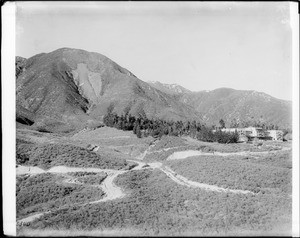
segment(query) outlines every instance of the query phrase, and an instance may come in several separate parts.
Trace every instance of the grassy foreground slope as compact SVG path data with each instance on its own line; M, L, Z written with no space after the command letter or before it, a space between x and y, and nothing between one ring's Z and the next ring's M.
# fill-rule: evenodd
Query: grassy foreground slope
M64 209L48 214L19 231L23 235L30 229L43 231L48 230L68 230L69 233L73 231L91 232L95 235L99 232L107 230L116 231L127 230L138 231L138 235L186 235L191 234L196 235L239 234L279 234L289 235L290 225L291 203L284 198L267 194L250 195L210 192L203 190L193 189L178 185L168 178L165 174L158 170L145 170L143 171L133 171L120 175L117 179L117 184L123 187L129 193L125 198L108 202Z

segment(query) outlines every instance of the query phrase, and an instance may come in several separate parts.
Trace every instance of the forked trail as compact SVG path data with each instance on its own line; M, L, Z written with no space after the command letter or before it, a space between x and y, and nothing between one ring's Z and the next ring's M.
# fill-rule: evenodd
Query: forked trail
M112 170L108 169L90 168L84 168L72 167L60 166L52 167L50 170L46 171L36 167L19 166L17 169L17 175L28 174L32 175L44 173L56 173L65 174L71 172L95 172L97 173L104 172L108 175L100 185L90 185L100 189L105 193L105 197L91 202L72 204L73 205L79 205L83 206L87 204L91 204L108 201L124 197L126 195L120 187L116 186L112 181L119 175L127 171ZM35 214L25 218L17 221L17 225L21 225L25 223L28 223L50 212L43 212L41 213ZM61 182L63 183L84 184L69 176Z
M90 185L101 189L106 195L95 201L78 204L82 206L88 204L92 204L109 201L116 199L125 197L126 195L121 188L116 185L113 181L118 176L129 171L124 170L118 170L94 168L87 168L73 167L59 166L53 167L47 171L41 169L37 167L19 166L17 169L17 175L28 174L33 175L43 173L56 173L65 174L71 172L97 172L95 173L105 172L107 176L100 185ZM148 154L150 150L155 144L151 144L148 149L134 160L127 160L139 164L130 170L158 169L167 175L171 179L178 184L192 188L199 189L203 189L218 192L227 192L243 194L255 194L252 192L247 190L243 190L227 189L213 185L192 181L178 174L168 167L159 162L147 163L143 162L144 157ZM204 153L200 151L181 151L179 152L174 152L170 157L169 155L168 160L187 158L188 157L198 155L208 154L212 155L212 153ZM23 219L18 220L17 224L21 225L25 223L31 222L36 219L52 211L44 212L43 213L35 214ZM244 155L244 152L238 152L234 153L214 153L214 155L225 156L231 155L235 154ZM83 184L74 179L69 177L62 182L68 183ZM267 153L265 152L252 152L253 154L262 153Z

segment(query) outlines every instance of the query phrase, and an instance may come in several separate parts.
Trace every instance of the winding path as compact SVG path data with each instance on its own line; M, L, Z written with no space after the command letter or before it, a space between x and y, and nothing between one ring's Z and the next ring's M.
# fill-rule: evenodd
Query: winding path
M166 175L178 184L193 188L198 188L212 191L219 192L228 192L235 193L246 194L251 193L249 194L254 194L253 192L246 190L226 189L215 185L211 185L203 183L201 183L189 180L186 178L180 175L175 173L172 169L166 166L160 168Z
M131 170L138 170L150 168L154 169L158 169L165 173L168 177L178 184L189 187L193 188L197 188L204 189L217 192L227 192L245 194L251 193L249 194L255 194L252 192L247 190L227 189L213 185L211 185L203 183L196 182L188 179L180 175L173 171L170 167L166 166L159 162L147 163L150 167L143 167L147 164L146 163L138 161L132 160L128 160L130 161L138 163L138 166L137 166Z
M61 173L63 174L71 172L104 172L108 175L100 185L90 185L102 189L105 194L105 197L91 202L76 204L83 206L87 204L93 204L112 200L125 197L126 195L121 188L115 185L113 181L119 175L129 171L123 170L118 170L94 168L87 168L73 167L59 166L53 167L47 171L44 170L37 167L23 166L17 166L17 175L28 174L33 175L43 173ZM173 171L170 167L166 166L159 162L147 163L141 161L148 154L150 150L155 144L154 142L148 149L134 160L127 160L139 164L130 170L158 169L165 173L168 177L178 184L192 188L204 189L217 192L227 192L245 194L254 194L253 192L246 190L227 189L213 185L191 181ZM169 160L182 159L197 155L215 155L219 156L240 155L256 155L269 153L269 151L255 152L243 152L223 153L219 152L211 153L207 153L196 150L190 150L184 151L175 152L166 159ZM17 221L17 225L20 225L31 222L51 211L35 214ZM70 183L83 184L71 177L69 177L62 182ZM173 148L167 148L154 152L166 151ZM289 150L289 148L284 148L281 150Z
M91 204L108 201L120 198L123 198L126 194L122 190L122 189L114 184L113 181L117 176L128 171L110 170L111 169L88 168L83 168L73 167L59 166L53 167L47 171L41 169L36 167L24 166L17 166L17 175L28 174L32 175L44 173L61 173L63 174L71 172L94 172L98 173L100 172L104 172L108 175L100 185L91 185L91 186L99 188L105 193L105 197L91 202L81 203L75 204L83 206L87 204ZM22 225L33 221L49 212L44 212L32 215L28 217L21 219L17 221L17 225ZM65 180L61 181L64 183L83 184L76 179L69 175Z

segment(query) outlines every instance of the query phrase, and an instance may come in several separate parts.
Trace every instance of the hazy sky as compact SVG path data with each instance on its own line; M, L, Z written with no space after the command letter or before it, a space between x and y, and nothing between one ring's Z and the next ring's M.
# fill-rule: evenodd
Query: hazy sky
M291 41L292 33L289 23L289 12L288 3L272 2L225 3L193 2L85 2L47 2L43 3L35 2L16 2L17 6L16 25L16 54L27 58L39 53L48 52L64 47L78 48L103 54L132 72L143 81L159 81L165 83L176 83L193 91L208 90L224 87L247 90L255 90L264 92L278 98L292 100L292 60Z

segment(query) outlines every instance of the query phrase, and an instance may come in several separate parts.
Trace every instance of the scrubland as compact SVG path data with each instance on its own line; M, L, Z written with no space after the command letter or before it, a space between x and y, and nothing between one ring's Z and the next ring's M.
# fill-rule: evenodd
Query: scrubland
M26 175L17 177L16 194L16 200L17 218L21 218L30 214L38 212L45 212L45 211L58 209L64 207L72 206L72 204L81 203L95 200L105 196L102 190L98 188L92 187L86 185L70 184L63 183L64 177L60 175L46 173L33 176Z
M129 229L137 231L139 235L170 235L199 234L203 235L216 234L224 234L237 232L243 230L250 234L260 231L271 234L273 229L280 225L288 224L290 217L286 214L291 214L290 200L282 197L267 194L251 195L245 195L211 192L206 191L201 189L197 190L181 186L168 179L163 173L157 170L146 170L144 171L133 171L120 175L117 179L116 184L129 191L130 195L121 200L113 201L92 205L87 205L83 207L72 207L63 209L47 214L30 225L30 229L40 229L67 230L71 229L89 232L96 230L100 231L109 229L116 230Z
M98 200L105 196L104 191L94 186L103 183L107 177L107 173L79 172L56 174L45 173L37 175L23 175L17 177L17 218L23 218L40 212L51 211L24 226L18 228L18 235L37 235L58 234L74 236L79 235L117 235L126 234L133 235L213 235L291 235L291 170L292 166L291 151L279 151L279 147L291 147L289 143L265 143L260 147L250 144L222 144L197 141L186 137L175 137L163 136L160 141L149 137L140 139L131 133L105 127L70 135L70 137L40 132L29 134L24 132L17 134L17 165L37 166L46 169L59 165L74 167L91 167L116 170L127 169L114 179L114 184L122 189L126 196L116 199L94 204L86 204L86 202ZM249 190L255 194L240 194L210 191L198 188L191 188L176 183L160 170L149 167L142 170L129 170L135 165L128 158L132 159L147 150L144 161L159 161L165 166L169 166L178 174L190 180L232 189ZM173 152L186 150L197 150L212 154L208 156L202 155L179 160L166 160ZM268 153L251 156L215 156L212 152L240 152L243 151L268 151ZM98 151L94 152L85 149L87 144L94 144L100 147ZM77 180L78 184L65 182L70 177Z
M126 160L119 157L113 155L109 156L105 153L101 155L97 153L88 150L77 146L66 144L32 144L24 143L20 142L17 142L16 155L16 161L17 165L26 165L37 166L44 169L48 169L54 166L63 165L73 167L96 167L106 169L120 169L124 168L127 164Z
M248 159L248 157L234 156L230 157L210 156L195 156L187 159L170 161L166 162L174 171L194 181L215 185L225 188L247 190L255 192L270 193L286 193L291 194L292 182L292 174L290 169L266 163L256 163L261 160L256 158L256 162L250 162L255 159ZM281 160L288 160L288 155L287 154Z
M243 159L252 163L261 164L259 165L273 166L283 168L292 169L292 151L277 151L275 152L269 153L268 155L255 157L252 156L248 157L244 157Z

